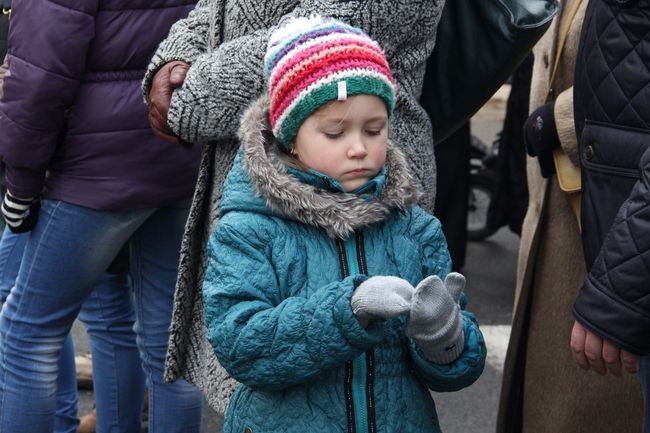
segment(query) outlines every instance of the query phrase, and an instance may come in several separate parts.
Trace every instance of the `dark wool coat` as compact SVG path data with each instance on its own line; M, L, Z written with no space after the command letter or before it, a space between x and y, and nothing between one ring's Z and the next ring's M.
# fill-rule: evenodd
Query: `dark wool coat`
M529 205L523 226L518 265L517 282L511 338L505 363L497 429L497 433L613 433L639 433L642 416L642 398L637 376L629 376L619 379L610 375L602 377L578 367L571 354L569 344L573 320L571 308L585 277L585 267L579 230L566 193L559 188L557 177L542 178L537 159L527 157ZM573 119L573 78L580 31L588 1L583 1L570 27L566 44L561 57L555 86L556 94L554 114L562 148L575 164L579 164L577 142ZM561 2L561 10L550 28L534 49L535 61L531 86L530 112L546 102L552 66L556 53L560 31L566 24L568 12L575 0Z

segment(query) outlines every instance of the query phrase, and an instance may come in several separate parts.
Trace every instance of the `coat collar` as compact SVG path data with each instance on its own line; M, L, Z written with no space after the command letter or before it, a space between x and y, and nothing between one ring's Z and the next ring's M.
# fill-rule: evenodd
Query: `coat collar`
M276 147L268 122L268 100L265 95L252 104L244 114L239 132L242 145L241 161L247 178L256 196L263 199L267 208L281 216L324 229L332 238L346 238L356 230L384 220L393 212L404 211L417 203L420 195L410 174L403 154L389 141L384 179L377 195L358 194L332 191L302 181L291 173L275 152Z

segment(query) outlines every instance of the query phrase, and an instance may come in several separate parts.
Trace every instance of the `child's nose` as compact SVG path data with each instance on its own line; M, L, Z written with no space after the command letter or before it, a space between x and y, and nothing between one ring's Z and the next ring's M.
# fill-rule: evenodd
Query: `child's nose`
M355 137L350 145L348 149L348 157L353 158L361 158L367 156L367 150L366 146L361 137Z

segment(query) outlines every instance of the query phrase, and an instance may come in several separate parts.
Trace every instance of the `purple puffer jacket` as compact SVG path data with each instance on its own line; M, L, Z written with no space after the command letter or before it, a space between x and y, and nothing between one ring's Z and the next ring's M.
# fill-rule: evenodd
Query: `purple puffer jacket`
M14 0L9 38L9 69L4 82L4 93L0 102L0 154L6 165L7 188L17 197L28 198L40 195L99 210L123 209L161 206L193 195L200 157L199 145L189 149L157 139L149 128L146 105L142 101L140 85L145 69L159 42L165 38L171 25L188 14L197 0Z

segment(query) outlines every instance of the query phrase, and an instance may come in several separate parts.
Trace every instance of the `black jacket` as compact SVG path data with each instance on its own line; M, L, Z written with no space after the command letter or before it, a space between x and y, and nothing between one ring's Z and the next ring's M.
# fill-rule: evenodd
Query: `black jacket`
M573 309L574 315L579 322L624 349L639 354L650 354L650 26L650 0L594 0L589 4L584 21L577 63L574 98L576 126L580 145L583 183L582 222L585 257L589 273Z

